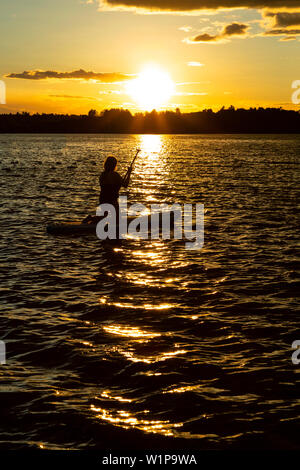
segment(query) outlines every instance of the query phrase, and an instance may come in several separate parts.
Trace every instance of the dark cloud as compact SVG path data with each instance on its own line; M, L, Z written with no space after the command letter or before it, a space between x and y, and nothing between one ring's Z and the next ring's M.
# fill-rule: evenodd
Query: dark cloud
M269 36L288 35L293 35L291 36L299 35L300 33L300 29L272 29L274 30L267 31L263 34Z
M280 41L289 41L297 39L300 34L300 29L295 27L300 26L300 12L281 12L263 11L263 17L271 20L271 30L265 31L264 35L267 36L286 36L282 38L281 37ZM294 29L291 28L294 27Z
M232 23L232 24L226 26L223 31L222 35L225 36L243 35L246 34L248 27L248 25L236 23Z
M192 11L204 9L233 8L270 8L268 9L277 8L293 8L299 7L299 0L98 0L101 6L113 8L114 7L137 8L141 8L154 11L176 11L181 12Z
M105 83L110 83L124 81L133 77L127 74L115 73L98 73L90 71L86 71L81 69L76 71L68 72L46 71L34 70L36 71L25 71L21 73L11 73L6 76L6 78L12 78L32 80L57 79L76 79L89 80L93 79Z
M285 37L280 39L280 41L293 41L297 39L297 37L295 36L291 36L289 37Z
M264 15L266 17L273 18L274 24L273 22L273 27L278 28L288 28L288 27L300 25L300 12L265 12ZM300 5L300 0L299 2L299 7Z
M215 36L205 33L203 34L198 35L195 37L190 39L191 42L212 42L217 41L219 40L219 36L215 35Z
M188 39L187 42L191 43L204 42L221 42L225 39L229 37L238 36L246 36L249 26L245 24L235 23L231 23L233 24L226 25L223 30L220 34L212 35L206 33L198 35L193 38Z

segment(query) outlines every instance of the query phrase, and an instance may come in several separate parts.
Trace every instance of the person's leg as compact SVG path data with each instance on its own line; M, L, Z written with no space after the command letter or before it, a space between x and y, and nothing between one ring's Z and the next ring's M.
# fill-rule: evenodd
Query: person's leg
M89 215L88 216L84 218L81 222L81 224L87 224L91 223L91 222L93 218L93 216Z

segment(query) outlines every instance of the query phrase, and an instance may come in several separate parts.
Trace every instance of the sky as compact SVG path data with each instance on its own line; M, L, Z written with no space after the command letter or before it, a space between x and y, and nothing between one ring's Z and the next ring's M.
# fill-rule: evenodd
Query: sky
M300 78L300 0L62 0L0 0L0 77L6 88L6 103L0 104L0 112L35 112L85 114L92 108L99 112L111 108L125 108L134 113L153 109L179 109L183 112L191 112L207 108L219 109L223 106L248 107L268 106L299 110L299 105L292 103L292 83Z

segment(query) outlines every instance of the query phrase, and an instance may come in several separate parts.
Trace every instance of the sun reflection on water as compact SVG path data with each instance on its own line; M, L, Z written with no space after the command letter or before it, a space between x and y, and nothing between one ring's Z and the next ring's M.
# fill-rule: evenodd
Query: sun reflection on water
M147 156L154 160L159 157L158 153L160 152L162 148L163 138L161 135L150 135L146 134L140 136L140 147L143 153L147 154Z
M139 362L147 364L152 364L158 362L162 362L177 356L179 355L183 355L187 353L187 350L183 350L185 349L174 351L164 352L160 354L156 352L155 354L149 355L145 357L141 355L137 356L133 350L127 350L129 349L124 350L118 349L118 352L124 356L129 360L135 363L139 363Z
M176 305L174 304L163 303L161 304L152 304L148 303L140 304L124 302L111 302L109 301L107 296L104 296L98 301L102 304L106 304L104 305L116 307L124 309L135 309L140 310L138 309L147 310L168 310L176 307Z
M108 333L112 334L126 337L139 338L152 338L157 337L162 335L160 333L156 333L148 332L142 330L137 327L128 327L120 325L111 325L107 326L103 326L103 329Z
M158 433L167 436L172 436L173 434L172 429L182 427L184 423L172 423L167 420L149 420L141 418L138 418L128 411L122 410L111 411L103 408L98 408L91 404L91 411L98 413L96 417L103 420L126 429L133 428L141 430L145 432L152 433ZM144 414L149 413L148 409L141 412Z
M101 397L107 399L113 400L121 402L129 402L129 403L133 401L134 400L129 399L119 396L114 396L108 391L106 390L101 393Z

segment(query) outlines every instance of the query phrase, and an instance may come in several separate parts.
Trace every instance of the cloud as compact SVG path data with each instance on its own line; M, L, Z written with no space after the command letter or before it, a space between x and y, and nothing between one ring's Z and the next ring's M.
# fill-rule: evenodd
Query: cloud
M273 21L272 27L275 28L286 28L300 25L300 12L273 12L267 11L262 14L266 18L271 18Z
M266 36L270 36L287 35L293 35L291 36L299 35L300 33L300 29L275 29L268 31L264 32L264 35Z
M188 66L195 67L201 67L205 65L201 63L196 61L191 61L187 63Z
M297 40L297 37L295 36L291 36L289 37L285 37L280 39L280 41L292 41Z
M104 95L116 94L119 95L124 94L124 92L120 90L110 90L108 91L100 91L97 93Z
M101 9L139 9L157 12L169 11L170 12L184 12L200 10L207 10L225 8L233 9L236 8L252 8L256 9L267 8L271 9L284 8L295 8L299 7L299 0L183 0L104 0L98 0Z
M244 24L234 23L231 24L226 26L223 31L222 35L225 36L245 35L249 26Z
M264 26L271 28L263 33L263 36L286 36L279 39L281 41L289 41L296 40L300 33L300 28L296 26L300 26L300 11L275 11L264 10L262 13L264 20Z
M209 94L206 92L176 92L175 95L178 96L204 96Z
M224 42L227 38L237 36L246 36L249 26L245 24L236 23L232 23L225 26L220 34L213 35L206 33L201 34L196 36L192 38L187 38L184 42L193 43L214 43L218 42L219 43Z
M176 86L188 86L197 84L198 85L209 84L212 82L208 81L200 81L196 82L182 82L176 83Z
M300 34L300 28L296 26L300 26L300 11L279 11L273 12L275 11L264 10L262 13L263 18L262 27L266 28L270 28L261 35L266 36L287 36L278 40L282 41L289 41L296 40L298 35Z
M33 80L58 79L69 79L94 80L99 81L105 83L112 83L124 81L128 80L133 77L132 75L117 73L98 73L90 71L86 71L81 69L75 71L69 72L45 71L38 70L32 71L25 71L21 73L11 73L5 76L7 78L11 78Z
M181 26L183 27L179 27L179 30L186 32L190 32L192 29L192 27L190 26Z
M214 42L221 41L221 38L217 35L211 35L207 33L206 33L195 36L196 37L186 39L186 42L191 43L199 43Z
M51 98L69 99L81 99L95 101L97 100L97 98L82 96L75 95L59 94L49 94L51 95L47 95Z

